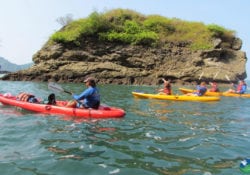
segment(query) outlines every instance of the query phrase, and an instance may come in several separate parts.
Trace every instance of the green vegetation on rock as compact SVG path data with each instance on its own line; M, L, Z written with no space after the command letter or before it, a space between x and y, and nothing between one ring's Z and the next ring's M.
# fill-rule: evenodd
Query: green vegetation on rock
M61 30L56 32L51 36L50 41L60 43L73 43L76 45L80 45L81 38L86 37L97 37L101 41L117 42L135 45L162 46L166 46L170 43L186 43L186 47L189 47L194 50L207 49L211 49L213 46L212 42L214 38L220 38L221 40L228 41L235 37L235 32L214 24L206 25L201 22L190 22L174 18L170 19L159 15L152 15L146 16L131 10L125 9L116 9L103 13L94 12L87 17L87 18L76 20L65 26Z

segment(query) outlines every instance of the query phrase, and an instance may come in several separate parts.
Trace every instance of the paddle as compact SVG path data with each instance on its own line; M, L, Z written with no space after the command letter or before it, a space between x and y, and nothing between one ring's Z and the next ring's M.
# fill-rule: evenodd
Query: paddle
M215 75L213 76L213 80L215 80L215 79L220 72L220 71L221 70L217 71Z
M225 77L231 84L233 84L230 79L226 74Z
M226 75L225 74L225 78L232 84L230 85L234 87L234 83L232 83L232 82L228 76ZM230 89L226 92L231 92L233 90ZM234 90L233 92L235 93Z
M199 77L199 79L200 81L202 77L204 73L204 72L202 72Z
M72 94L72 93L68 91L63 89L60 85L54 82L49 82L48 87L50 89L57 92L64 92L65 93Z

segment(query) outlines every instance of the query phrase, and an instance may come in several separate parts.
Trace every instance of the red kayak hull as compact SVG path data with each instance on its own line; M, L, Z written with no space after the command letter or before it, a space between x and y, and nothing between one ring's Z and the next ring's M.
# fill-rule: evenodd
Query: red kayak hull
M32 103L21 101L16 100L16 96L6 95L0 94L0 102L4 105L8 105L22 108L23 109L35 112L50 114L58 114L62 115L71 116L82 118L94 118L98 119L113 118L120 118L125 116L125 111L122 109L114 107L104 106L102 105L97 109L88 108L90 109L75 108L71 108L63 106L68 102L66 101L57 101L57 105L51 105L36 103Z

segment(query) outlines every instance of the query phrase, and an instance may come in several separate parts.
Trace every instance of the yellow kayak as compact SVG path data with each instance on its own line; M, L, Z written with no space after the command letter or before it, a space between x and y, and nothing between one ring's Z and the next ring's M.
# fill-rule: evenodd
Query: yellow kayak
M208 96L220 96L235 97L243 97L250 98L250 94L240 94L236 93L220 92L210 92L208 91L203 95ZM195 92L195 90L183 88L179 88L180 91L184 94Z
M195 96L179 95L173 95L157 94L148 94L140 92L132 92L133 96L139 98L148 98L155 99L166 100L183 101L199 101L203 102L212 101L219 101L220 99L220 97L210 96Z

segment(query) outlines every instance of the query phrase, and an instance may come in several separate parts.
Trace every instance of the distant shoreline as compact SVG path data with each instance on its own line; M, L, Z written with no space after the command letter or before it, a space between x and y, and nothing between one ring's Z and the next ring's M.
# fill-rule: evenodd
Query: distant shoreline
M10 71L0 71L0 74L5 74L10 73Z
M0 78L1 78L5 75L7 74L3 73L0 73Z

